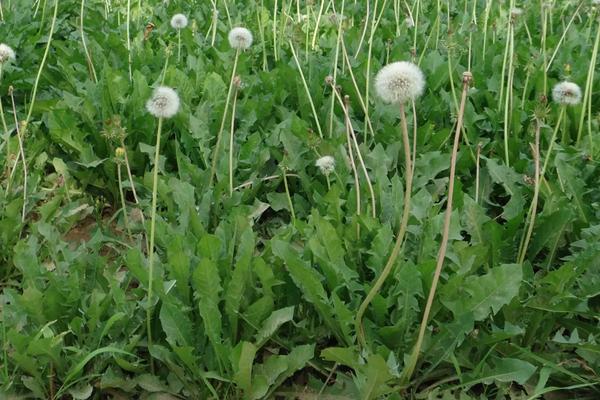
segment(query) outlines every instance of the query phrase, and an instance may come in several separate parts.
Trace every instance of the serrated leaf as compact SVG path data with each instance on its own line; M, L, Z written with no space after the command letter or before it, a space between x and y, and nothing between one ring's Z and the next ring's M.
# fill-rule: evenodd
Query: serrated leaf
M484 320L490 313L495 314L505 305L509 303L518 293L522 278L522 267L518 264L507 264L492 269L486 274L480 277L474 276L468 277L460 287L461 293L456 293L451 297L446 296L441 300L443 304L451 310L456 317L468 312L472 312L476 321Z
M294 306L284 308L275 311L264 321L263 325L256 335L256 347L261 348L266 342L279 328L279 327L288 322L293 320L294 312Z

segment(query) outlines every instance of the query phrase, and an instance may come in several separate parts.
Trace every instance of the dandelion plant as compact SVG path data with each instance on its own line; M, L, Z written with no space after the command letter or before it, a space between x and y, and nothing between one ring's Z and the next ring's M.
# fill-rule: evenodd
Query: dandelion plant
M577 105L580 103L582 95L580 87L576 83L565 81L555 85L552 91L552 100L560 106L559 114L556 125L549 143L548 149L546 153L545 159L541 173L541 178L543 179L546 170L550 159L556 138L558 132L565 117L567 107Z
M157 199L159 160L162 128L163 120L171 118L178 112L180 105L180 100L178 95L171 87L161 86L154 90L152 97L146 102L146 108L149 113L158 119L153 170L152 202L151 209L150 232L148 263L148 284L146 316L148 348L152 347L151 321L151 317L153 306L152 300L153 290L154 258L155 253L154 249Z
M378 277L373 286L359 307L355 321L355 326L359 342L362 346L366 345L365 336L362 324L362 318L368 306L379 291L392 270L402 247L410 213L413 176L412 157L405 110L405 104L418 98L423 94L425 86L425 76L418 66L410 62L401 61L389 64L382 68L375 77L375 89L378 95L387 103L398 105L401 122L401 132L404 150L405 166L404 172L405 176L404 201L401 222L392 251L384 268Z
M219 130L217 134L215 146L213 152L209 183L211 187L215 176L218 163L220 145L231 98L235 85L235 79L237 71L238 60L241 52L245 51L252 45L253 39L252 33L247 29L243 27L235 27L228 33L228 40L231 48L235 50L235 54L229 87L225 103L225 106Z
M177 59L179 63L181 56L181 30L187 27L188 23L188 18L183 14L179 13L174 15L171 19L170 23L172 28L177 30L178 40L178 48Z

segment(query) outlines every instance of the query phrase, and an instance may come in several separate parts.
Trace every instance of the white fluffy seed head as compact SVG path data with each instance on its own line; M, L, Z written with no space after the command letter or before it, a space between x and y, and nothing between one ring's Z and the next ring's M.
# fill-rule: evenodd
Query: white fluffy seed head
M409 16L405 18L405 23L408 28L413 28L415 24L412 18L412 17Z
M416 65L410 62L401 61L392 63L385 66L379 71L375 78L375 88L378 95L387 103L405 103L410 100L414 100L423 94L425 85L425 78L420 68Z
M315 165L318 167L322 174L326 175L326 176L333 172L335 168L335 159L331 156L326 155L320 158L316 161Z
M181 14L175 14L172 18L170 22L171 26L175 29L182 29L188 26L188 19L185 15Z
M240 50L244 50L248 49L251 45L253 41L253 36L251 32L247 29L242 27L236 27L229 32L228 37L230 45L233 49Z
M15 53L13 49L7 45L3 43L1 44L0 45L0 64L3 64L7 62L11 61L15 59Z
M523 14L523 10L521 8L515 7L511 9L511 15L514 19L515 18Z
M146 106L149 113L158 118L170 118L178 112L180 105L180 100L178 94L171 88L162 86L155 89L151 98L147 101Z
M566 105L576 105L580 103L582 94L580 88L577 84L572 82L565 81L559 83L555 85L552 91L552 97L554 101L559 104Z

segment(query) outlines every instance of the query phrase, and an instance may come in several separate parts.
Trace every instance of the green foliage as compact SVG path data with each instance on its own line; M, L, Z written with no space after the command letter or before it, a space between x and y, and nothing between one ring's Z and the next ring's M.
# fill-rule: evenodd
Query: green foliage
M214 46L212 1L131 1L130 52L126 37L127 1L2 0L1 40L16 50L16 60L1 65L0 209L0 399L177 399L478 399L599 398L600 384L600 254L599 73L591 77L590 133L585 113L582 140L577 139L583 105L568 108L540 188L537 215L523 264L516 264L534 193L535 160L531 150L536 124L540 123L542 165L560 109L544 99L556 82L567 79L585 88L600 8L574 0L520 3L524 14L511 18L510 2L481 1L381 0L345 1L342 19L342 1L219 1ZM416 127L414 191L405 243L394 269L364 315L366 348L358 347L354 317L388 258L400 223L404 194L404 160L397 105L384 104L373 89L374 74L387 62L414 59L428 82L424 95L406 110L410 133ZM451 139L455 127L462 71L472 71L458 161L448 250L417 367L410 383L399 380L415 343L435 269L447 197ZM146 333L148 276L147 245L156 121L144 108L153 89L162 84L175 88L182 102L177 116L164 122L159 162L158 205L150 346ZM234 114L228 112L214 186L208 186L213 151L223 112L235 53L226 39L231 25L247 26L254 34L254 45L240 54L237 72L241 80ZM375 194L375 217L361 166L357 188L349 159L344 113L324 79L335 74L340 93L348 96L349 115ZM173 13L186 13L191 24L181 32L182 58L177 62L177 32L168 24ZM503 64L509 23L515 33L512 82ZM48 42L54 4L58 4L58 19L33 102L34 82ZM323 154L335 157L336 169L326 178L314 164ZM21 127L27 172L25 179L15 119L23 123L32 104L31 120ZM228 151L233 150L233 195L228 192ZM508 166L504 159L504 116L508 116ZM84 36L92 65L87 62L80 28L82 3ZM309 94L288 45L294 44ZM125 210L121 204L117 162L121 168ZM542 43L542 11L547 13L547 36ZM127 160L115 156L119 147L126 148ZM229 144L229 127L234 126L233 147ZM406 26L409 12L418 26ZM505 115L505 95L512 99ZM320 138L314 113L324 134Z

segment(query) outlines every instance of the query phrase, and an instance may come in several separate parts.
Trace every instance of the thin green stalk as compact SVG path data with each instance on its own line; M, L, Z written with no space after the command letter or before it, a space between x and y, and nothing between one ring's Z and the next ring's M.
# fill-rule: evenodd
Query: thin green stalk
M535 144L532 150L534 159L535 166L534 189L534 193L531 205L529 209L526 221L528 225L527 230L521 241L521 244L519 248L517 263L522 264L524 261L535 224L540 186L540 159L539 152L540 130L540 122L536 117L535 136Z
M337 81L337 73L339 58L339 54L340 46L344 44L343 41L343 30L342 19L344 14L345 0L342 0L341 11L339 16L335 8L335 4L333 7L334 14L338 16L338 21L336 44L333 67L333 80L334 86ZM331 100L329 114L329 124L328 128L329 137L332 137L333 133L333 120L334 116L335 96L331 96ZM353 77L352 71L351 76ZM348 69L351 71L351 68Z
M585 3L586 2L581 2L577 8L569 21L569 22L563 32L555 49L546 67L545 71L548 72L558 52L559 51L568 31L573 23L578 13L581 8Z
M216 36L218 21L218 10L216 4L214 0L211 0L212 6L213 4L213 9L211 25L211 47L214 47Z
M579 145L581 139L586 111L590 111L587 115L588 117L588 132L590 140L590 156L593 156L593 138L591 130L591 117L592 119L591 110L591 99L593 91L593 82L600 40L600 24L598 27L591 58L586 81L586 85L583 98L583 104L581 112L578 131L576 144Z
M129 237L131 241L133 237L132 235L128 218L126 206L123 189L121 171L121 165L119 160L117 163L118 180L119 190L121 201L122 210L124 219L125 226Z
M229 105L234 85L234 80L237 69L238 60L240 52L238 48L235 55L233 68L232 72L228 91L224 110L219 130L217 136L215 147L213 153L210 176L209 181L209 186L212 186L216 173L219 151L221 141L225 123L226 118L228 113Z
M287 180L286 173L286 169L282 167L282 175L287 198L290 209L292 220L292 224L295 224L296 218L292 200L291 197Z
M233 26L229 9L227 2L229 0L223 0L223 2L227 18L230 31L233 27Z
M348 71L352 81L355 90L361 106L361 108L364 114L367 115L367 108L360 91L357 82L355 78L346 48L344 40L342 36L341 41L343 55L345 62L348 67ZM372 125L371 120L369 116L366 116L367 126L373 138L375 134Z
M320 22L323 12L323 11L325 0L320 0L320 5L318 14L316 20L316 24L315 29L313 33L311 45L311 47L314 51L316 44L316 40L319 30Z
M309 101L317 129L320 137L323 138L323 135L314 103L311 95L299 61L292 42L290 41L289 43L295 63L296 63L301 79Z
M365 0L366 8L365 22L362 31L359 42L354 58L357 58L360 53L361 48L365 38L368 27L369 24L368 24L370 16L370 0Z
M278 52L277 31L277 18L278 4L278 0L274 0L273 13L273 23L272 27L273 43L273 51L274 59L277 63L278 59Z
M408 382L412 376L418 360L426 330L437 287L441 273L446 253L449 237L454 189L454 185L456 169L456 162L459 144L468 89L472 76L470 72L463 73L463 87L461 99L461 103L458 115L451 158L449 181L448 192L442 237L442 240L438 254L436 267L424 312L415 346L407 363L401 375L401 381L404 383Z
M234 137L235 117L235 113L237 101L237 95L238 91L237 88L234 90L233 97L232 110L230 130L229 153L229 186L230 196L234 195L233 194L233 169Z
M559 130L561 126L561 123L564 117L566 109L566 106L562 105L557 122L550 141L543 167L540 175L540 179L543 179L544 177L547 166L550 159L556 137Z
M487 40L488 22L491 8L492 0L486 0L486 5L484 13L483 39L482 52L482 62L485 62Z
M261 0L261 5L260 10L256 6L257 21L262 51L263 67L263 71L268 71L267 60L267 55L265 35L264 26L264 22L262 18L263 0Z
M89 71L92 79L94 83L97 83L98 81L95 69L86 43L84 29L84 12L85 0L81 0L80 21L80 33L85 54L88 66Z
M416 4L415 6L416 10L414 14L415 14L414 24L413 31L413 54L417 54L417 40L418 32L420 9L419 4L420 6L420 0L416 0Z
M59 0L55 0L54 10L51 25L50 31L48 35L47 43L45 49L34 83L29 110L27 116L25 120L25 130L26 130L31 118L36 99L37 92L42 72L49 53L49 49L51 45L55 27L57 16Z
M352 126L350 117L349 112L349 97L345 96L344 100L342 102L341 96L335 91L334 91L344 111L344 114L346 121L359 161L362 170L366 180L370 195L372 208L372 216L375 220L376 216L376 200L375 195L367 169L361 154L354 130Z
M178 41L178 47L177 60L179 64L181 57L181 29L177 29Z
M544 96L546 96L548 87L547 82L547 51L546 47L547 29L548 15L547 9L545 6L545 0L540 0L540 4L542 17L542 35L541 42L543 66L542 71L543 69L543 90Z
M508 39L510 48L509 51L509 58L507 75L507 84L505 101L504 108L504 142L505 162L508 167L510 164L509 156L508 139L510 128L510 121L512 102L512 77L514 72L513 69L514 47L514 28L513 24L509 24L509 37Z
M410 211L413 175L412 161L406 117L405 113L404 104L400 104L400 109L401 125L405 162L405 186L404 201L402 217L400 226L393 249L382 271L358 309L355 321L355 328L358 341L361 347L366 348L366 340L362 320L365 313L372 300L379 292L385 281L391 272L401 251L407 229Z
M501 75L500 88L500 92L498 100L498 110L500 111L502 108L502 102L504 98L504 86L506 73L507 63L509 59L509 53L511 41L512 20L509 14L506 30L507 34L504 52L502 68Z
M129 79L132 83L132 61L131 44L130 31L131 9L131 0L127 0L126 19L126 40L128 55L128 67Z
M154 264L154 254L156 214L157 202L158 179L159 161L161 137L163 119L161 116L158 120L157 136L155 150L153 173L152 204L151 208L150 237L148 261L148 287L147 294L148 298L146 312L146 321L147 335L148 351L151 352L152 343L151 320L153 308L152 298L153 294ZM151 372L154 373L154 364L153 359L150 355Z
M366 75L365 91L364 100L366 106L366 110L364 122L365 126L364 133L364 139L366 143L367 138L369 113L369 99L370 91L371 67L372 53L373 41L376 30L378 25L385 10L385 6L388 0L384 0L379 18L377 17L378 5L378 0L375 0L373 11L373 15L371 25L371 29L368 44Z

